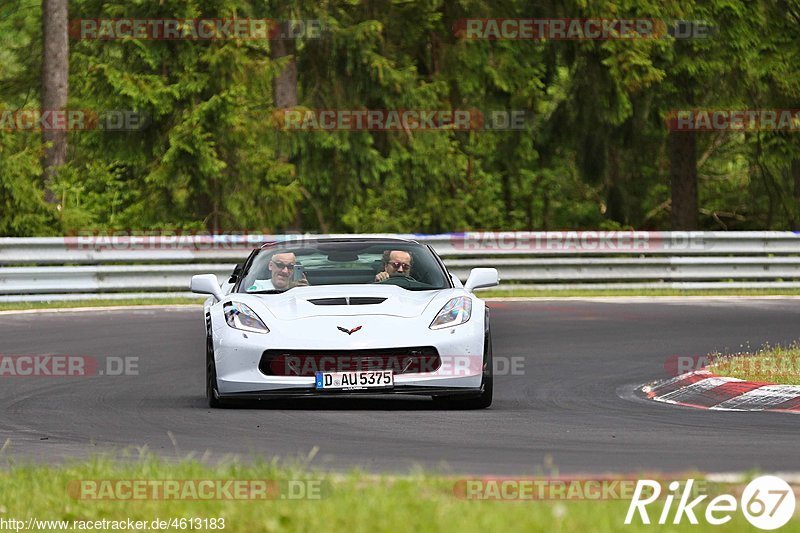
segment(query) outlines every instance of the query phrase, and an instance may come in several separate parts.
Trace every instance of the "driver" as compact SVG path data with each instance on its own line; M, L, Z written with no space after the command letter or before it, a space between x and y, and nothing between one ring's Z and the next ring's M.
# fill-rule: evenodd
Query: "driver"
M308 286L308 281L304 277L296 282L293 279L294 270L297 265L296 255L292 252L277 253L272 256L268 264L269 271L271 276L269 280L257 280L254 285L248 288L248 291L275 290L284 290L298 286Z
M413 264L413 257L409 252L398 250L386 250L383 255L384 270L375 276L375 282L381 282L387 280L391 276L398 275L410 277L411 271Z

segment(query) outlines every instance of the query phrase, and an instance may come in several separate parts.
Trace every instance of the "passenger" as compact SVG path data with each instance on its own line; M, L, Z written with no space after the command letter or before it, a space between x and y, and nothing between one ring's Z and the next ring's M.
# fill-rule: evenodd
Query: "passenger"
M247 288L248 291L276 290L286 290L298 286L308 286L309 284L305 276L301 279L296 281L293 279L294 271L297 266L296 255L292 252L277 253L272 256L268 264L271 276L270 280L256 280L253 286Z

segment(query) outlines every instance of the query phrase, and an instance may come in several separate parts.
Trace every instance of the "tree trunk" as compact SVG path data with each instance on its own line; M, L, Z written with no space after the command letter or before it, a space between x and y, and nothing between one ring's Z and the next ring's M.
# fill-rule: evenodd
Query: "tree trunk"
M42 7L43 53L41 102L42 112L65 110L67 103L68 92L69 50L67 27L68 21L68 0L43 0ZM42 134L45 145L45 150L42 162L46 201L54 204L57 200L51 189L53 179L58 168L66 163L67 143L67 130L44 130Z
M297 106L298 102L297 77L296 48L294 39L275 39L270 44L270 56L274 62L290 56L284 66L273 80L273 96L276 109L287 109ZM320 229L327 233L328 227L319 206L315 204L308 190L301 186L301 191L317 216ZM303 232L303 223L301 210L297 209L292 231ZM296 165L296 158L289 157L278 148L277 153L280 160Z
M794 199L793 212L791 224L794 231L800 230L800 225L797 220L797 215L800 211L800 159L793 159L791 163L791 168L790 170L793 182L793 193Z
M622 225L626 224L627 220L623 190L620 157L619 150L613 146L608 149L608 158L606 184L607 189L606 194L606 218Z
M671 225L673 231L685 231L696 230L698 226L698 199L697 176L697 155L696 132L692 131L670 131L668 140L670 163L671 191Z
M283 109L296 106L298 102L297 89L297 75L296 52L295 40L289 39L277 39L271 42L271 58L274 60L279 60L287 56L291 56L285 66L275 78L273 82L273 89L276 109Z

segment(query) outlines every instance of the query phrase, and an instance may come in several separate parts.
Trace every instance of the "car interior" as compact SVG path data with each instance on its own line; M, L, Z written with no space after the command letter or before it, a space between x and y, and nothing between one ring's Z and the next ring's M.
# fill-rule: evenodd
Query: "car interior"
M416 245L385 243L364 247L362 242L360 249L347 249L315 247L283 248L257 257L251 266L251 272L246 275L247 282L243 283L244 287L250 286L254 280L270 280L269 261L274 254L293 252L296 257L296 263L311 286L319 285L374 284L376 275L384 270L383 255L386 250L401 250L409 252L412 256L412 264L411 279L399 279L406 276L394 276L382 283L394 284L411 289L434 289L443 288L447 283L438 265L426 248Z

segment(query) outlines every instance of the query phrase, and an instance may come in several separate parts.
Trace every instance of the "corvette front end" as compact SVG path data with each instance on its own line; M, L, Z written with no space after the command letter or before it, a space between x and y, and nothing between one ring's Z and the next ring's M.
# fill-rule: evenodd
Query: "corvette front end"
M224 304L210 308L215 359L220 396L283 392L304 395L315 392L315 376L317 371L334 372L393 370L396 388L410 394L415 388L426 389L434 388L479 389L483 367L484 343L484 313L481 301L473 311L474 317L465 323L433 330L429 327L439 310L450 299L434 296L425 307L432 309L417 316L392 316L392 297L379 304L352 306L321 306L326 314L296 317L296 308L319 295L313 287L294 289L293 301L286 304L295 311L291 318L277 319L256 296L238 297L263 320L270 332L262 333L232 328L223 313ZM333 298L336 294L353 293L353 287L338 287L333 290L326 288L324 297ZM359 329L351 334L338 329ZM403 291L392 286L388 292Z
M454 399L479 407L488 407L492 399L491 340L486 304L472 293L473 288L497 284L497 274L495 269L474 269L466 285L453 278L432 250L415 242L397 239L361 239L357 240L316 240L265 246L253 252L245 265L238 266L226 288L220 287L213 275L194 276L192 284L193 291L213 296L205 304L207 397L212 408L232 399L264 400L281 397L411 394Z

